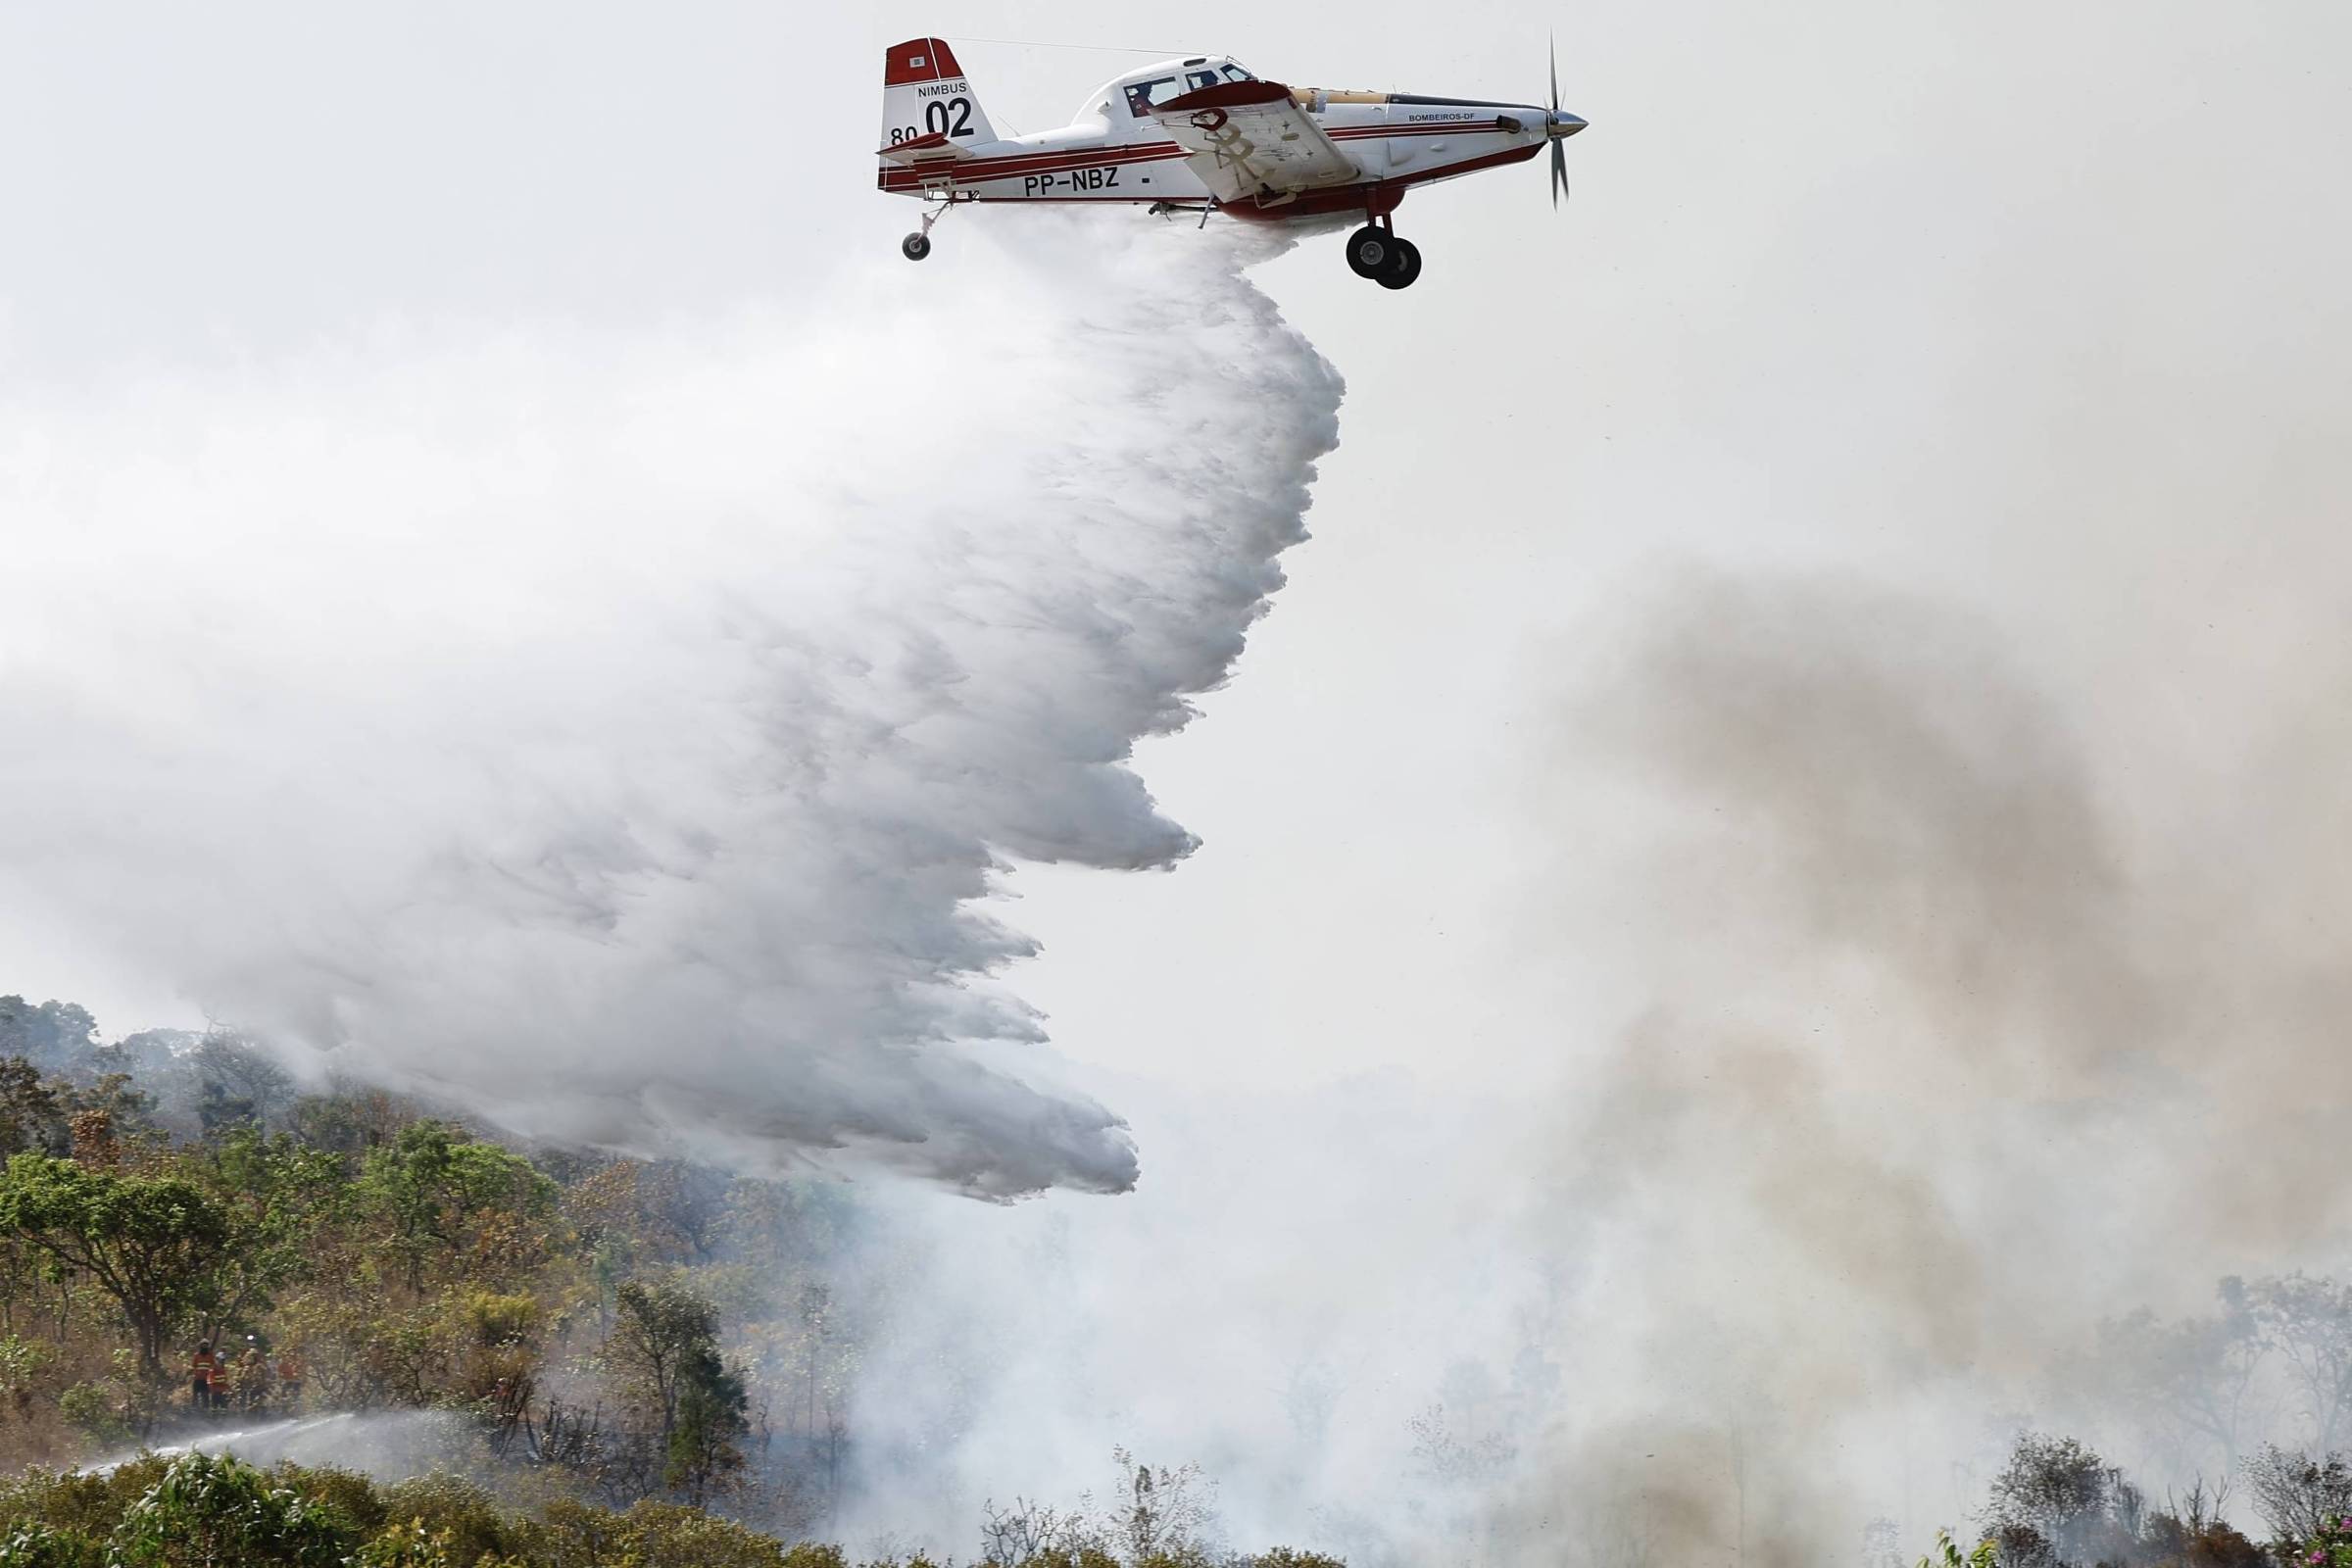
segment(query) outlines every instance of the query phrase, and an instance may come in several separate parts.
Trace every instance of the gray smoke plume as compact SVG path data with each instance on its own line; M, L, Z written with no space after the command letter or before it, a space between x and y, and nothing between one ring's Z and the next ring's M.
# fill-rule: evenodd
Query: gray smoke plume
M1044 1038L1038 1017L989 977L1032 946L985 906L1003 858L1164 868L1193 847L1125 763L1137 739L1185 724L1189 698L1223 681L1301 528L1313 460L1334 443L1339 378L1239 272L1262 242L1121 228L994 250L977 237L955 262L786 310L749 309L645 337L547 328L475 337L400 330L225 373L160 371L59 400L0 400L0 517L6 517L10 611L0 632L0 863L19 906L308 1061L459 1100L522 1132L771 1170L833 1150L983 1196L1131 1186L1137 1154L1116 1114L966 1048Z
M1677 571L1650 580L1582 627L1514 811L1527 853L1525 897L1488 916L1528 1033L1499 1043L1433 1038L1429 1066L1285 1094L1103 1079L1170 1174L1112 1205L1058 1200L1002 1211L910 1197L899 1225L920 1248L884 1276L941 1281L938 1293L897 1292L858 1394L866 1493L851 1525L966 1548L981 1501L1099 1489L1109 1445L1207 1465L1234 1543L1295 1542L1359 1562L1815 1564L1846 1561L1875 1518L1915 1557L1941 1524L1965 1530L2019 1421L2079 1434L2162 1496L2219 1461L2167 1446L2099 1377L2099 1322L2146 1305L2169 1317L2205 1309L2219 1275L2340 1265L2352 1192L2333 1166L2345 1070L2327 1010L2337 960L2262 937L2283 909L2326 910L2337 884L2328 859L2244 880L2248 840L2319 841L2292 784L2314 759L2287 704L2280 735L2213 767L2279 808L2259 834L2182 773L2132 770L2116 718L1990 615L1846 573ZM2287 1436L2292 1407L2248 1415L2245 1437ZM1513 1076L1480 1082L1481 1054Z
M1563 773L1590 781L1567 819L1617 821L1621 842L1573 857L1615 892L1604 919L1555 906L1577 966L1631 1015L1625 1030L1560 1077L1558 1110L1537 1119L1528 1164L1546 1173L1532 1241L1579 1259L1583 1290L1552 1318L1549 1335L1602 1374L1529 1456L1511 1528L1540 1535L1625 1517L1664 1559L1807 1564L1847 1549L1870 1514L1901 1519L1917 1540L1935 1523L1964 1525L2004 1412L2020 1412L2105 1443L2156 1489L2188 1481L2086 1384L2096 1322L2147 1301L2180 1311L2229 1272L2337 1264L2352 1187L2316 1152L2328 1107L2342 1104L2340 1049L2302 1001L2329 975L2227 936L2270 898L2324 904L2328 883L2226 889L2230 850L2215 835L2145 831L2195 819L2173 780L2116 779L2058 685L2026 667L1994 626L1941 603L1843 579L1703 576L1639 597L1607 638L1615 653L1562 728Z

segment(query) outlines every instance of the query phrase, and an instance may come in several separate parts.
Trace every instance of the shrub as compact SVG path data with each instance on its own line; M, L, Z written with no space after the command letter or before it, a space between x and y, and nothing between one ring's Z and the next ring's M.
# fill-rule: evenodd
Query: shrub
M483 1557L507 1556L518 1550L518 1533L485 1491L457 1477L438 1474L403 1481L384 1490L381 1500L390 1519L414 1522L429 1533L446 1538L452 1561L469 1568Z
M1939 1531L1935 1549L1921 1559L1919 1568L1994 1568L1997 1558L1995 1543L1985 1540L1965 1557L1947 1531Z
M1036 1553L1023 1561L1019 1568L1120 1568L1119 1560L1093 1544L1074 1547L1056 1546Z
M233 1457L189 1453L173 1458L162 1476L123 1514L112 1537L115 1553L124 1568L226 1568L268 1564L293 1568L341 1568L350 1540L329 1510L271 1483L270 1476Z
M370 1539L353 1560L354 1568L464 1568L452 1554L448 1532L430 1533L419 1519L409 1523L390 1525Z
M100 1568L104 1557L98 1542L74 1532L62 1532L39 1523L20 1523L0 1538L0 1568Z
M64 1533L103 1539L112 1531L126 1507L161 1478L170 1461L153 1455L143 1455L103 1473L27 1471L0 1483L0 1517L13 1525L39 1522Z
M373 1482L366 1475L332 1466L305 1467L286 1461L273 1467L269 1478L295 1494L328 1511L338 1527L355 1536L368 1536L396 1517Z
M2352 1515L2346 1515L2327 1524L2295 1549L2290 1560L2297 1565L2309 1564L2313 1568L2352 1568Z
M128 1442L132 1434L131 1426L104 1386L81 1381L64 1390L58 1400L60 1413L66 1421L91 1443L102 1448L117 1448Z
M780 1560L784 1568L848 1568L846 1556L837 1544L803 1542L794 1544L784 1550Z
M523 1556L548 1568L597 1568L621 1556L619 1516L609 1509L568 1499L548 1501L538 1518L522 1530Z
M780 1543L730 1520L712 1516L691 1506L642 1500L621 1516L627 1552L641 1559L646 1568L780 1568L786 1557Z

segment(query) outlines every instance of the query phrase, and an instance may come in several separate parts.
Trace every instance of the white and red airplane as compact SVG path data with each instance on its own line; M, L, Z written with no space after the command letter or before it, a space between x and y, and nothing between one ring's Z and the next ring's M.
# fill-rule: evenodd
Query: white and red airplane
M1366 223L1348 240L1348 260L1357 274L1395 289L1411 285L1422 269L1418 248L1394 233L1393 213L1410 187L1532 159L1550 146L1553 205L1567 189L1563 140L1586 127L1586 120L1559 110L1555 63L1549 107L1392 93L1294 88L1261 78L1218 55L1173 60L1118 76L1088 97L1072 125L1032 135L1002 137L996 133L948 43L933 36L895 44L887 53L879 188L935 204L901 247L910 261L929 255L931 226L956 204L966 202L1131 202L1160 213L1195 211L1275 222L1362 212Z

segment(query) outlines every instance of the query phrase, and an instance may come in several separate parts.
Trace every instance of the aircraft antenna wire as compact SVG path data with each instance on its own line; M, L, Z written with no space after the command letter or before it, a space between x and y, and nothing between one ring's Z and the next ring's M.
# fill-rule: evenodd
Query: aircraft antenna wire
M1019 40L944 34L949 42L1004 45L1033 48L1045 48L1104 53L1126 53L1170 58L1184 55L1187 51L1117 46L1084 45L1029 40Z

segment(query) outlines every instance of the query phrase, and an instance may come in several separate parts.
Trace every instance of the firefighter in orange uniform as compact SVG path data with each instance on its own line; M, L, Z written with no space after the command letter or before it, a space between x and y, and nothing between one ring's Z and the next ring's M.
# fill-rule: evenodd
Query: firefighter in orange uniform
M202 1341L191 1358L190 1366L192 1406L199 1410L209 1410L213 1405L216 1380L223 1369L221 1359L214 1352L211 1341Z

